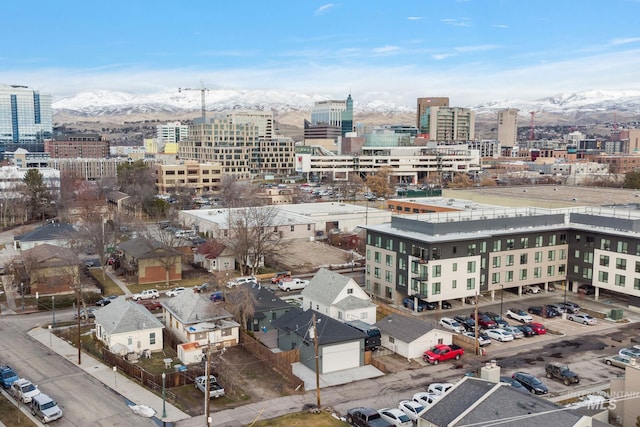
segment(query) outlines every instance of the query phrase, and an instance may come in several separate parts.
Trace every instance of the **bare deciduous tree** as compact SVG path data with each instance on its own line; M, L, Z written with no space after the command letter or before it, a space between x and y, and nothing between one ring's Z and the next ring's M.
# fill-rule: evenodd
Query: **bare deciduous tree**
M225 297L226 304L225 309L230 312L240 324L242 329L247 330L247 321L255 315L255 306L257 302L255 298L250 285L241 285L228 292Z

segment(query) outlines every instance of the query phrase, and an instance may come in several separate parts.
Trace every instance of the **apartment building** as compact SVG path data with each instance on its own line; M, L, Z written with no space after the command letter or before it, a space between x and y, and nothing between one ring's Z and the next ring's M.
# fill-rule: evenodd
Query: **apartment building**
M423 97L417 99L417 107L416 128L420 129L422 121L425 121L429 113L429 109L432 107L449 107L449 97Z
M48 153L51 158L95 158L97 159L109 157L110 150L108 141L103 139L100 134L67 134L55 135L53 139L44 141L44 151Z
M479 293L495 295L495 291L509 289L521 295L523 286L536 285L546 290L551 288L577 292L580 285L592 285L596 287L596 299L602 289L626 295L630 305L640 306L640 214L633 210L617 210L600 208L547 209L533 208L517 208L437 213L411 216L394 216L389 224L367 226L365 286L368 292L392 304L400 304L406 296L417 295L428 301L439 303L446 300L458 299L462 301Z
M258 148L253 158L255 170L261 175L289 176L294 173L295 151L295 144L292 138L281 136L274 136L270 138L259 138L258 143Z
M159 194L168 194L180 191L194 192L195 194L199 194L218 191L222 175L222 165L215 163L200 163L196 161L184 161L177 164L153 164L153 171L155 178L155 183Z
M497 139L501 147L510 149L517 145L518 109L508 108L498 111Z

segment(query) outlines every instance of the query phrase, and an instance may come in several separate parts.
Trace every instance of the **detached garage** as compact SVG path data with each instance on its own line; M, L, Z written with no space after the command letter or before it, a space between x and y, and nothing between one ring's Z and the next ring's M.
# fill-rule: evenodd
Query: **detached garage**
M429 323L421 319L409 316L392 314L374 324L381 330L381 343L383 347L388 349L399 355L409 359L420 358L425 351L438 344L443 344L450 345L454 336L451 332L435 328Z
M365 335L356 329L334 319L312 310L303 311L294 308L271 323L278 330L278 348L284 351L299 349L300 355L300 363L315 372L315 352L313 334L312 317L315 313L318 335L318 348L320 375L338 371L360 367L364 365L364 345Z

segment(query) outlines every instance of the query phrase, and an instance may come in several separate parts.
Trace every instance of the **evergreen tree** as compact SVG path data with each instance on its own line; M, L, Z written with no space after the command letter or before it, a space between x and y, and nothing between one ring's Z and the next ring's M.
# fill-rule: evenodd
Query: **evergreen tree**
M24 186L24 196L27 202L29 218L33 219L41 217L44 221L45 212L52 202L53 198L49 190L44 183L43 176L38 169L29 169L25 175L23 180Z

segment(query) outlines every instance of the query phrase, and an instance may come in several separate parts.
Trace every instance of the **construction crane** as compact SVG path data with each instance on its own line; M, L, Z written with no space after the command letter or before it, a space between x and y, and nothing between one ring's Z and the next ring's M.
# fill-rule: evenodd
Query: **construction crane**
M534 123L535 111L531 111L529 114L531 115L530 124L529 136L529 140L532 141L534 138Z
M178 89L179 93L183 91L200 91L201 93L201 111L203 122L203 123L206 122L206 111L205 96L205 92L209 91L209 89L207 88L201 87L203 88L180 88Z

